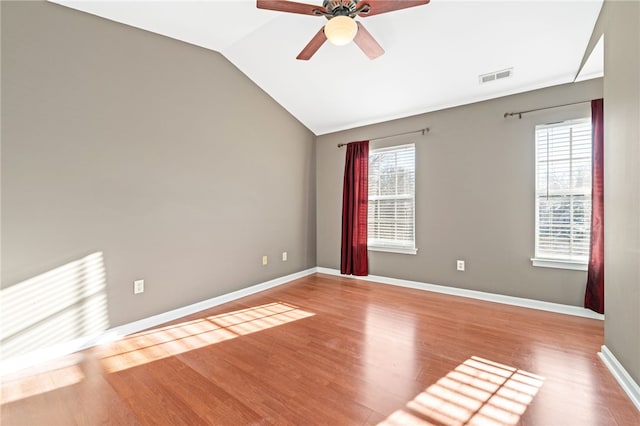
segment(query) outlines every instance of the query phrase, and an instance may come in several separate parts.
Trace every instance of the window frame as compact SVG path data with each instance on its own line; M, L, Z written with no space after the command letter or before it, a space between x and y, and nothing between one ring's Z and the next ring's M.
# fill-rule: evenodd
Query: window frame
M386 151L398 151L407 147L411 147L413 151L413 187L411 196L404 195L386 196L377 196L377 199L411 199L412 203L412 211L413 215L412 220L412 239L411 244L395 244L388 240L372 238L369 230L371 225L371 221L368 214L367 241L367 246L368 250L373 251L413 255L417 254L416 239L416 148L416 144L413 142L370 149L369 160L374 154ZM368 195L368 204L373 199L370 193ZM369 168L369 178L371 178L371 168Z
M531 259L533 266L538 267L553 268L575 270L586 271L588 267L588 253L583 260L574 258L568 253L563 257L548 257L541 255L539 245L540 233L539 229L540 225L539 217L540 213L539 202L540 198L539 191L539 162L538 131L541 129L547 129L555 127L570 127L582 125L588 122L591 136L593 131L589 117L585 117L575 119L565 120L556 123L540 124L535 126L534 133L534 148L535 152L534 175L534 255ZM592 180L589 178L589 192L583 194L591 205L592 202L591 196L592 192ZM591 148L590 155L590 162L592 165L593 153ZM591 219L591 207L589 210L589 226ZM571 157L570 164L573 164L573 152L571 152ZM570 227L574 224L573 218L571 218ZM574 238L572 236L570 245L573 245ZM572 180L573 176L569 175L570 183ZM575 193L571 196L581 196ZM592 141L592 136L588 139ZM547 188L549 184L547 180ZM573 190L573 187L568 190Z

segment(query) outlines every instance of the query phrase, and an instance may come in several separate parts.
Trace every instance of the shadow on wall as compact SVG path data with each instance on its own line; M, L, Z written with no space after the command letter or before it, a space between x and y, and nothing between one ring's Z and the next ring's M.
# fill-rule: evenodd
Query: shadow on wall
M9 287L0 291L0 300L2 301L0 341L3 360L17 357L30 352L106 330L109 326L106 291L106 276L102 252L96 252Z

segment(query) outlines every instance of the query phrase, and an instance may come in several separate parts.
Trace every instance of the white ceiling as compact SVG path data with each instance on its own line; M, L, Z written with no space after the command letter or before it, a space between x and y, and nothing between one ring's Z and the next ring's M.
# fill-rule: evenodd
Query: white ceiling
M341 47L325 43L310 61L295 60L296 56L327 20L323 18L257 9L253 0L220 1L88 0L51 0L60 4L220 52L294 116L317 135L535 89L574 81L602 5L602 0L525 0L500 1L478 0L432 0L431 4L359 19L387 52L371 61L353 44ZM480 85L478 75L513 67L513 77ZM589 76L602 75L600 60L590 62ZM306 2L320 5L323 0L311 0Z

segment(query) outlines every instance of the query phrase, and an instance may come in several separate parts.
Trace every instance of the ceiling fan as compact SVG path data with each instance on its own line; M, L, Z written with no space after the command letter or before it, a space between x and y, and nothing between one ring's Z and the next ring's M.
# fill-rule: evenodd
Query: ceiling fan
M314 5L282 0L257 0L257 8L316 16L323 16L329 20L318 32L304 48L296 58L300 60L309 60L327 40L336 45L345 45L352 41L371 59L375 59L384 53L383 49L360 22L354 20L355 16L366 17L426 4L431 0L387 0L383 1L373 0L358 1L354 0L323 0L323 6Z

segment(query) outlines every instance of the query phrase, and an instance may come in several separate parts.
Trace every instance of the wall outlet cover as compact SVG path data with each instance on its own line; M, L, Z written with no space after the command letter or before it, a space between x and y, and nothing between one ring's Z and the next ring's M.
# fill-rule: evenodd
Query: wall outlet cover
M135 280L134 283L134 294L139 294L144 292L144 280Z

